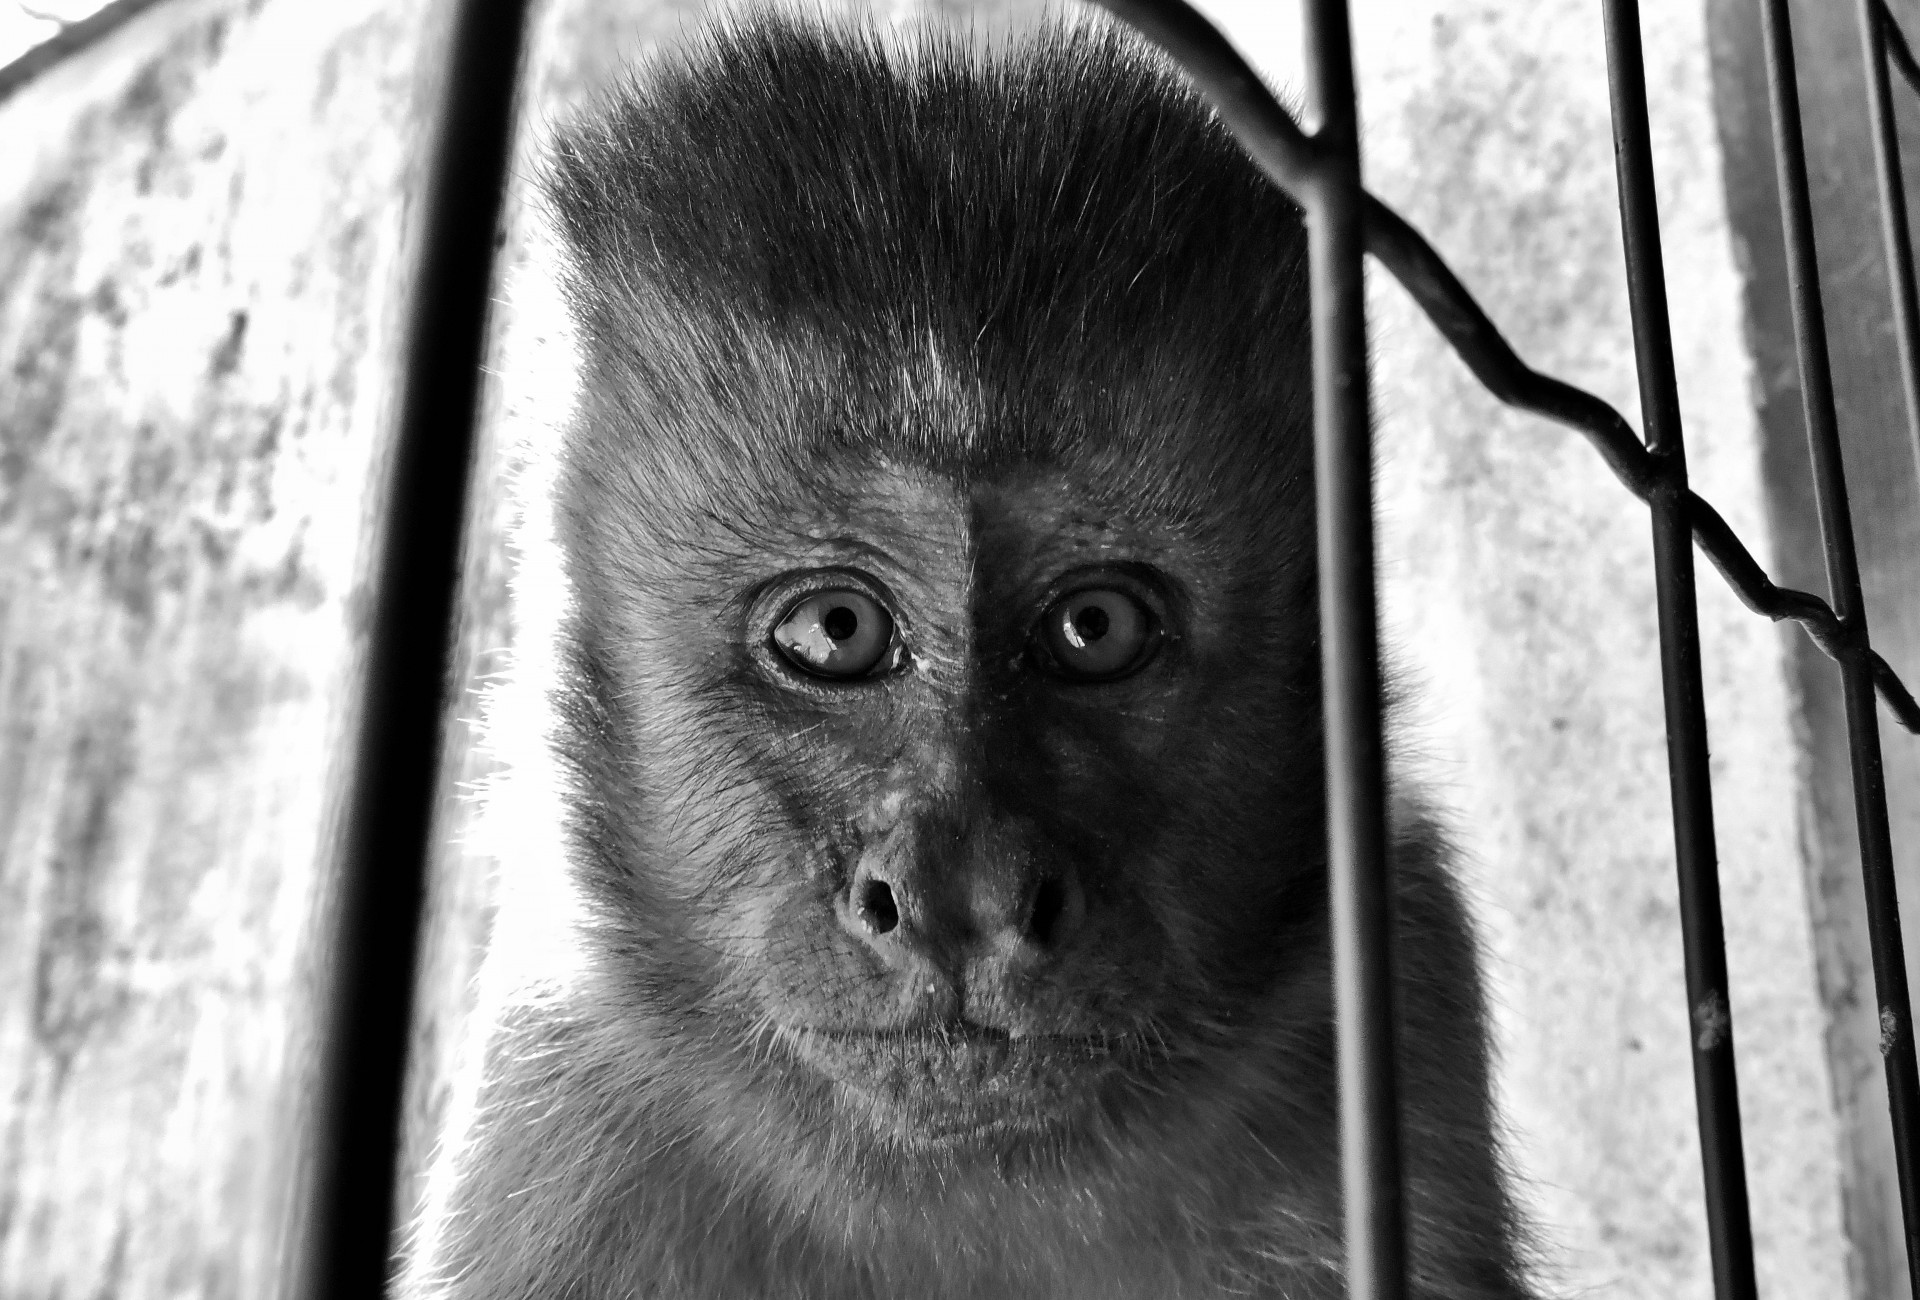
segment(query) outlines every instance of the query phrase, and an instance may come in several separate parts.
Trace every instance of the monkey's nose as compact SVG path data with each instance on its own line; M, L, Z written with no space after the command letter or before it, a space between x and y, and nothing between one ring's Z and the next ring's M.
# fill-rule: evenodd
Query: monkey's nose
M1056 953L1077 929L1085 913L1085 901L1071 874L1036 871L983 872L960 879L928 880L918 871L870 861L860 864L849 886L842 918L848 929L883 956L917 956L935 961L964 960L978 949L1011 949L1010 956L1037 959Z

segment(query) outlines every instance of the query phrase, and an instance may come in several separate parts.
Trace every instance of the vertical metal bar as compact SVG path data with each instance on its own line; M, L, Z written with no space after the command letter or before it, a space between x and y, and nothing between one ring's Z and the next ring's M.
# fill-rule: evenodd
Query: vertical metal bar
M1754 1300L1756 1287L1720 898L1690 524L1685 504L1688 484L1664 275L1637 0L1603 0L1616 165L1644 429L1661 478L1651 496L1655 572L1685 972L1691 1029L1693 1066L1715 1295L1721 1300Z
M387 492L370 633L368 681L347 816L317 1112L320 1134L312 1217L300 1247L299 1280L307 1300L377 1297L384 1291L389 1265L398 1132L418 928L437 771L455 592L496 233L506 175L525 0L464 0L453 14L441 105L427 173L393 466Z
M1309 0L1304 9L1309 95L1319 123L1314 140L1320 151L1310 202L1319 568L1335 985L1349 1297L1359 1300L1402 1300L1408 1289L1393 1007L1392 898L1388 859L1374 570L1371 449L1356 92L1346 0Z
M1837 424L1822 305L1787 0L1760 0L1777 170L1785 232L1788 281L1806 421L1832 603L1852 648L1865 647L1868 636ZM1910 1278L1920 1294L1920 1188L1916 1188L1916 1145L1920 1143L1920 1097L1904 951L1899 919L1878 725L1870 666L1863 655L1851 652L1840 661L1870 938Z
M1916 475L1920 477L1920 297L1916 293L1914 258L1891 88L1886 27L1892 20L1882 0L1860 0L1859 9L1876 167L1881 203L1882 224L1893 302L1897 345Z

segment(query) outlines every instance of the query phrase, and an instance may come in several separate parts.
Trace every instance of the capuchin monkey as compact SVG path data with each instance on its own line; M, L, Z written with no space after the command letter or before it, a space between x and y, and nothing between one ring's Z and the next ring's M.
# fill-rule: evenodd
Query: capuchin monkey
M499 1002L472 1115L447 1156L411 1293L454 1300L598 1300L603 1297L1289 1297L1344 1297L1312 475L1309 311L1303 219L1162 59L1105 25L1056 29L994 49L759 15L652 63L554 146L544 185L576 382L528 500L558 567L521 593L553 600L547 669L512 687L540 705L523 766L544 770L551 843L502 842L506 929L549 906L566 916L557 964ZM1402 791L1394 817L1398 1006L1414 1295L1517 1300L1529 1294L1496 1152L1475 944L1439 836Z

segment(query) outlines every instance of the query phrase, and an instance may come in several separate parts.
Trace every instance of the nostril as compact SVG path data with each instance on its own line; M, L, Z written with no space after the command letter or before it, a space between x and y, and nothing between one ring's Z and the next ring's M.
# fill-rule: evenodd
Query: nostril
M1036 888L1028 918L1027 935L1033 942L1044 946L1051 942L1059 922L1066 908L1067 898L1065 888L1056 879L1045 879Z
M897 904L891 887L884 881L870 878L859 885L855 902L858 913L870 931L877 935L889 933L897 927L899 919Z

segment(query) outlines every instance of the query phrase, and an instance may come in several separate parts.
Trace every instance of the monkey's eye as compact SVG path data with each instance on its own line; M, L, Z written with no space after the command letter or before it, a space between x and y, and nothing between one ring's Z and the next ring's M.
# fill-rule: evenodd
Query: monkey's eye
M828 590L809 595L792 606L772 632L772 641L781 654L796 667L812 675L843 679L864 676L882 662L893 642L893 619L873 598L855 590Z
M1138 599L1124 591L1110 588L1089 588L1063 596L1043 613L1037 630L1040 647L1062 675L1082 681L1114 680L1145 666L1157 647L1160 632L1153 615Z

